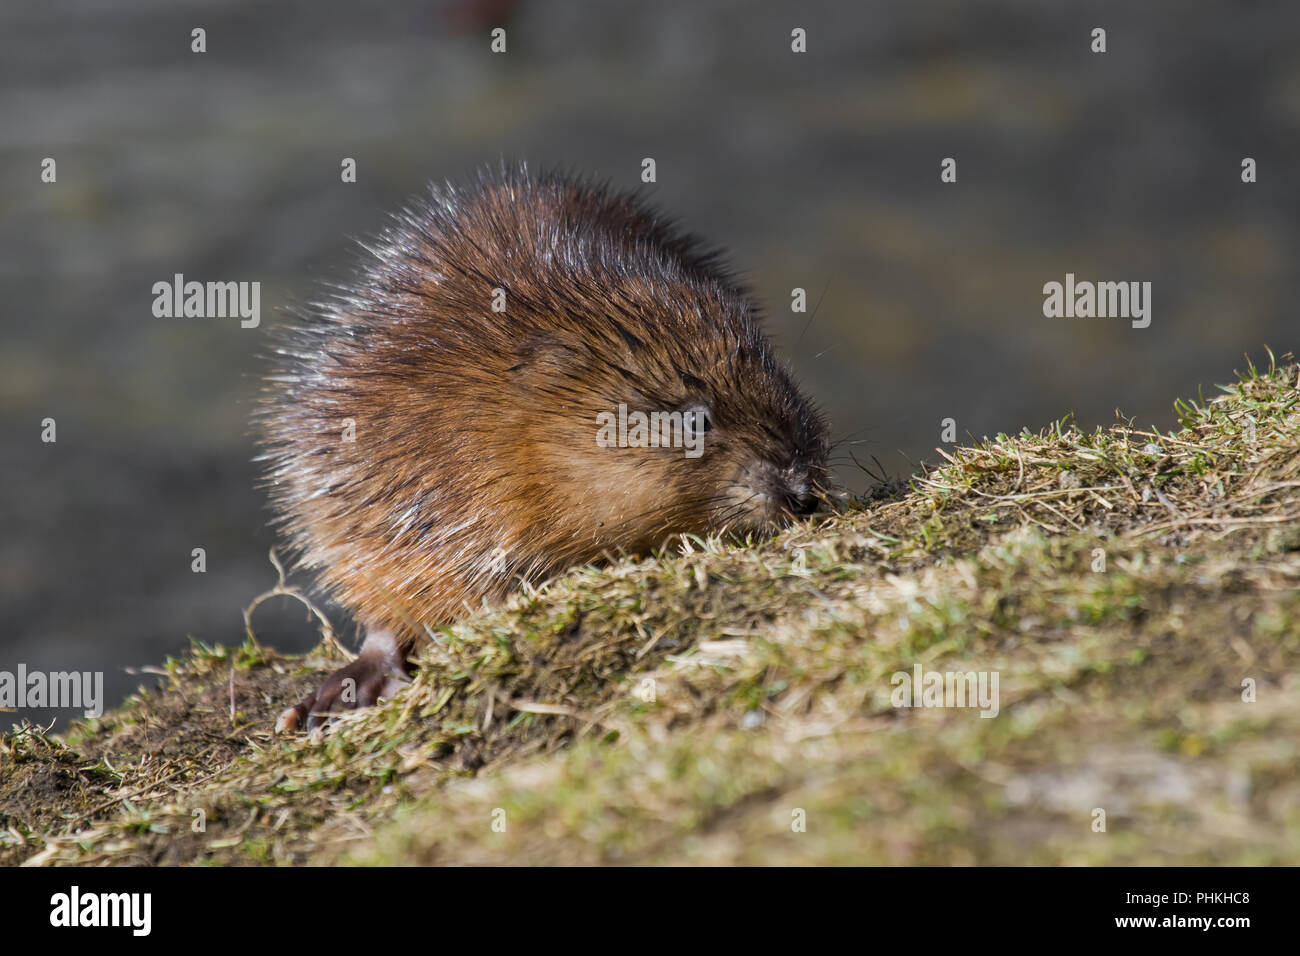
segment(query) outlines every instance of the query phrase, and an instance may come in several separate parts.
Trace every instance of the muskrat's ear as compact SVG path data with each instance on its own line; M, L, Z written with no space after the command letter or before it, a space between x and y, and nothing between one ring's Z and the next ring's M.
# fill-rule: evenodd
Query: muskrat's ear
M568 376L580 365L581 351L552 334L543 332L530 332L520 337L517 342L512 363L507 371L534 377Z

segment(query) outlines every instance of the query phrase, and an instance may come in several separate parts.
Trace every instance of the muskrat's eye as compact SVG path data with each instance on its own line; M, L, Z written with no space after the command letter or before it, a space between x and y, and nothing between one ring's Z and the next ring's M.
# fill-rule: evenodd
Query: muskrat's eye
M711 416L708 409L701 406L694 406L685 410L683 414L683 422L685 427L696 434L701 434L709 431L712 426Z

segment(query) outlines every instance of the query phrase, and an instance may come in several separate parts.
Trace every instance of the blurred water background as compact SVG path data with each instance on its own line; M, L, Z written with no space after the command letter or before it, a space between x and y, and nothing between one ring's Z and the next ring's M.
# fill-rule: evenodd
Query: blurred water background
M1084 426L1112 423L1116 407L1146 423L1172 426L1171 398L1229 378L1244 356L1297 348L1299 6L1194 0L1055 4L1031 0L837 3L550 0L369 3L135 0L53 0L0 6L0 509L0 669L105 670L111 704L140 681L123 667L156 664L194 638L238 643L243 605L274 581L247 420L266 331L282 308L351 258L350 237L362 237L428 179L460 178L504 156L587 171L625 187L638 186L641 158L655 157L659 180L646 193L687 226L728 249L768 311L771 334L857 455L901 475L939 443L940 420L955 417L961 437L1043 426L1071 411ZM260 281L263 328L244 331L237 321L155 319L151 286L178 273L194 279ZM1065 277L1153 282L1153 323L1140 331L1121 320L1044 319L1042 285ZM259 612L259 636L284 650L306 649L315 633L299 609L282 601ZM821 303L813 321L789 311L792 287ZM490 54L488 31L506 27L508 53ZM958 183L940 183L940 160L958 159ZM358 160L358 183L340 182L342 157ZM57 159L57 184L39 182L42 158ZM1090 30L1107 29L1108 53L1090 52ZM1240 182L1244 156L1257 159L1259 183ZM808 53L791 53L790 30L806 28ZM207 549L207 573L190 572L191 548ZM43 418L57 419L58 443L40 443ZM207 53L190 52L192 28L207 30ZM852 489L867 483L855 469L841 476Z

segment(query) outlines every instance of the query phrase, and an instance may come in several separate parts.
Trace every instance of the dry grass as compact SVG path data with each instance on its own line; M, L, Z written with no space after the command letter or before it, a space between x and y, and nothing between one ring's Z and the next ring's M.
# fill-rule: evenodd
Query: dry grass
M314 738L270 736L274 713L319 677L330 647L304 660L279 656L251 641L236 649L201 647L168 665L169 683L57 741L29 728L6 738L0 750L0 862L40 864L365 862L690 863L1300 863L1300 681L1300 367L1269 363L1207 402L1177 404L1183 429L1167 435L1122 424L1089 434L1065 425L951 450L898 493L855 502L761 542L689 541L655 558L581 570L456 626L436 630L417 681L393 702L345 717ZM1000 714L987 720L971 709L895 709L890 678L919 664L927 670L998 672ZM1096 809L1106 811L1106 832L1092 829ZM1254 681L1256 702L1242 701L1245 680Z

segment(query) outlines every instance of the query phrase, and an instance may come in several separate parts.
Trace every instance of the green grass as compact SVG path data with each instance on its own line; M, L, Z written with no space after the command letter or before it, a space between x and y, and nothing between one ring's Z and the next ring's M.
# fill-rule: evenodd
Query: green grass
M757 543L686 540L653 558L579 570L454 626L435 629L416 683L391 702L341 719L316 738L271 736L273 717L335 663L330 645L303 660L278 655L250 640L237 649L202 647L168 665L169 682L59 740L26 728L0 745L0 863L357 863L1300 863L1300 367L1247 368L1216 399L1176 404L1182 429L1168 434L1123 424L1087 434L1062 421L1043 431L941 450L942 464ZM893 674L924 670L998 673L999 710L892 707Z

